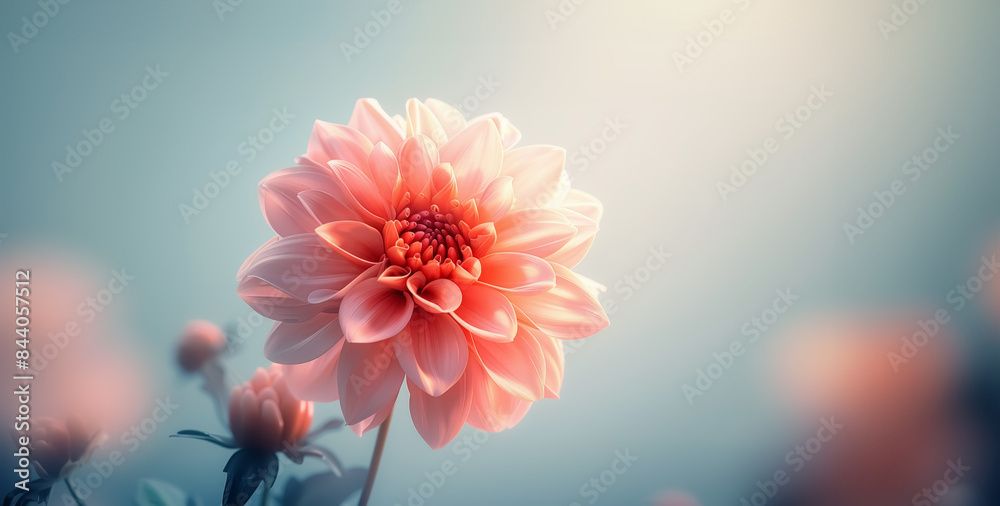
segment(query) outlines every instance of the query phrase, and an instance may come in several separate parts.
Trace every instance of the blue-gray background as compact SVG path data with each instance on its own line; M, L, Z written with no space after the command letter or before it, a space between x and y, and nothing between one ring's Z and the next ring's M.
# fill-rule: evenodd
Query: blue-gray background
M521 128L525 143L564 145L576 159L567 167L574 185L602 199L607 212L592 252L578 270L610 287L603 300L617 303L611 326L568 357L562 400L539 402L515 429L494 435L466 462L450 447L434 452L418 437L404 409L398 409L372 503L399 504L447 459L460 469L426 504L586 504L579 488L609 467L618 449L640 458L596 503L644 504L660 489L690 489L707 504L735 504L763 467L783 454L790 424L767 379L767 337L691 407L680 389L739 333L743 323L770 303L775 289L790 287L802 297L794 312L871 303L941 305L946 291L967 278L999 226L1000 80L1000 3L983 1L927 2L885 40L878 24L892 15L891 0L826 2L764 1L561 1L534 1L474 2L411 0L348 62L342 48L390 2L244 2L220 18L212 2L74 1L66 4L25 44L0 46L0 154L0 256L27 264L39 251L54 252L87 264L102 285L110 269L125 267L136 278L125 297L100 317L114 321L149 383L146 413L157 396L169 395L183 407L96 492L94 504L126 504L141 476L168 480L214 504L223 484L224 451L165 436L181 428L221 429L194 383L180 379L172 360L176 334L185 322L198 317L225 324L252 313L235 295L234 273L245 257L272 234L258 211L256 183L303 152L314 119L346 123L357 97L376 97L390 113L401 113L407 97L434 97L465 106L471 115L499 110ZM937 128L951 126L962 138L853 245L842 226L901 174L901 164L933 144ZM188 224L178 210L231 159L245 160L237 146L267 125L277 107L295 116L288 126ZM782 147L735 195L723 202L715 184L770 136ZM106 116L116 127L61 183L51 167ZM815 85L835 94L790 140L775 132L775 121L805 103ZM679 69L674 57L726 7L736 18L691 64ZM149 65L169 74L126 119L118 120L111 103L142 80ZM374 437L340 432L325 440L350 465L366 465ZM256 329L232 364L244 379L265 362L260 352L268 325ZM0 5L0 31L18 33L40 5L8 1ZM622 284L661 245L672 259L632 293ZM617 120L626 128L586 164L577 149L594 145L607 121ZM337 415L335 404L318 406L320 417Z

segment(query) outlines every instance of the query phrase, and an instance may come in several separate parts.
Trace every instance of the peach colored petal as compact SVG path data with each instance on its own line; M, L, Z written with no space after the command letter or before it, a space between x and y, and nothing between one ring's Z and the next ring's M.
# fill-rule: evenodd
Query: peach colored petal
M413 311L413 300L409 294L395 290L380 283L375 279L367 279L352 287L345 297L340 307L340 323L347 341L353 343L371 343L389 338L400 332L406 325Z
M468 386L464 376L446 392L436 397L427 394L412 382L408 380L407 384L410 395L409 407L414 425L421 436L432 449L440 449L452 440L458 434L468 418L472 403L472 393Z
M360 132L351 127L329 123L317 120L314 125L308 146L306 156L322 165L334 160L343 160L357 167L365 167L369 153L373 146L372 142Z
M388 340L375 343L345 343L338 364L338 384L340 400L346 423L350 425L359 423L375 414L395 400L405 375L394 355L392 342Z
M458 183L459 199L463 201L480 192L487 184L499 175L503 157L502 141L495 125L492 121L482 121L470 125L451 139L441 147L441 161L451 163Z
M559 397L563 379L565 366L565 360L562 341L549 337L539 330L529 328L528 330L534 335L541 348L545 362L545 397L555 399Z
M438 397L450 389L464 373L468 359L469 350L465 332L455 320L447 315L435 315L417 309L406 328L394 337L394 344L397 358L408 379L429 395Z
M500 252L483 256L480 260L482 271L478 282L488 285L506 293L512 293L524 295L535 295L546 292L555 287L556 281L555 272L549 263L537 257L522 253Z
M478 225L469 230L468 236L471 243L472 252L475 257L479 258L487 254L497 242L497 233L494 222L486 222Z
M477 361L470 361L466 374L466 378L472 391L473 402L467 420L469 424L478 429L489 432L498 432L511 427L518 422L532 403L520 399L505 390L495 383Z
M278 235L285 236L305 233L319 225L318 214L323 218L357 220L357 212L337 199L343 199L343 193L328 167L297 166L276 171L263 179L258 186L260 206L267 222ZM299 194L305 191L320 192L309 199L310 208L301 200Z
M513 179L508 176L500 176L489 183L478 200L477 208L483 219L491 222L496 221L506 215L513 203Z
M344 161L336 160L329 162L331 173L343 191L346 198L346 202L351 205L361 218L361 220L373 226L381 227L385 220L393 216L388 202L380 197L378 189L369 176L356 166Z
M440 162L439 154L437 148L431 140L425 136L421 135L408 138L400 145L397 155L400 174L405 188L414 196L425 192L430 182L431 172Z
M349 425L349 428L359 436L361 436L368 431L377 427L382 424L392 411L397 397L393 397L392 401L388 402L375 414L355 424Z
M432 170L430 194L432 203L444 209L450 208L451 204L458 196L457 187L457 183L452 166L446 162L440 164Z
M302 364L282 366L283 371L289 391L297 398L310 401L325 402L331 402L339 399L339 393L337 381L337 366L344 342L342 338L332 348L315 360Z
M607 316L600 303L570 270L557 264L552 264L556 277L556 287L545 293L533 296L510 295L510 300L529 318L531 323L551 337L562 339L577 339L589 336L607 327L609 323Z
M269 242L251 256L238 273L241 279L253 277L302 302L308 302L311 294L321 290L338 292L360 275L363 269L343 256L333 252L323 240L314 233L309 233L278 238ZM318 309L329 309L325 306Z
M449 279L438 279L427 283L426 276L421 272L417 272L408 278L406 286L413 298L415 304L426 311L433 313L447 313L455 311L461 304L463 296L460 287Z
M264 346L264 356L273 362L281 364L302 364L316 359L325 353L344 337L336 314L322 313L305 322L297 323L276 322L271 331Z
M392 150L385 144L380 142L374 147L369 156L368 165L373 180L381 198L387 201L391 200L399 175L399 169L397 160Z
M515 209L529 208L548 207L552 200L553 196L557 194L561 176L565 168L566 152L563 148L545 145L534 145L514 149L504 153L503 166L500 174L512 177L514 182Z
M529 401L536 401L542 398L545 392L545 358L538 342L527 326L519 325L514 340L507 343L501 343L478 339L473 340L475 350L479 360L494 382L507 391L521 399Z
M403 141L403 133L399 127L383 109L375 99L365 98L357 101L348 126L360 132L373 143L384 143L390 146L397 146Z
M544 258L556 252L570 242L578 231L562 213L551 209L524 209L509 214L495 223L497 234L497 242L490 251L508 251L525 253Z
M384 250L382 234L377 230L363 223L355 221L339 221L324 224L315 229L316 234L330 247L358 266L366 268L380 261L384 254Z
M323 307L318 304L314 304L296 298L284 292L255 276L246 276L237 287L237 293L241 299L257 312L267 318L280 321L295 323L307 321L321 311Z
M447 138L451 138L466 127L467 123L463 115L459 110L440 100L432 98L428 98L424 103L436 117L444 130L446 134Z
M595 222L600 222L603 214L603 205L594 196L580 190L574 189L570 189L564 200L560 203L560 207L572 210L586 217Z
M476 337L499 342L509 342L513 340L517 331L517 321L510 301L500 292L495 289L482 284L476 283L464 288L462 304L453 314L456 320Z
M481 121L489 121L493 122L499 133L502 140L502 146L504 150L509 150L521 140L521 132L505 117L499 113L489 113L476 117L469 121L469 125Z
M443 145L447 140L447 134L435 115L427 106L415 98L410 98L406 104L406 137L412 137L419 135L425 135L437 145Z
M548 261L560 264L569 268L575 267L586 255L594 241L598 230L597 222L575 211L564 208L557 208L556 211L564 215L578 231L576 235L557 251L546 257Z

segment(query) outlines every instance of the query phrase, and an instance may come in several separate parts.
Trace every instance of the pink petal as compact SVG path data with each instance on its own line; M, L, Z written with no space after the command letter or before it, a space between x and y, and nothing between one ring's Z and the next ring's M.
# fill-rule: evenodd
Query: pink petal
M346 423L350 425L359 423L370 417L395 401L405 376L394 355L392 341L385 340L377 343L357 343L345 342L338 364L338 384L340 400Z
M352 206L365 222L374 226L381 227L387 219L393 217L389 202L381 196L377 187L370 177L354 165L344 161L330 161L329 165L333 176L344 193L346 203Z
M469 353L466 333L454 319L447 315L434 315L417 309L406 328L394 337L394 344L397 358L408 379L432 396L440 396L451 388L460 378L465 370Z
M306 233L320 224L316 216L300 199L300 193L306 191L318 192L326 197L322 199L312 199L324 201L324 218L357 219L356 213L352 209L337 203L337 197L344 195L331 171L326 167L297 166L276 171L263 179L258 187L260 206L267 222L279 235L284 236Z
M575 267L585 256L594 242L598 229L598 223L590 218L567 208L555 208L557 212L563 214L578 231L570 240L557 251L546 257L548 261L560 264L569 268Z
M447 140L447 134L437 118L429 108L417 99L411 97L406 104L406 137L412 137L418 135L425 135L439 146L444 144Z
M481 121L492 121L500 134L502 141L503 150L509 150L521 140L521 132L505 117L499 113L490 113L479 116L469 121L469 125Z
M571 189L560 205L560 207L572 210L586 217L595 222L600 222L603 212L603 204L593 196L585 192L575 189Z
M380 261L384 254L382 234L377 230L363 223L354 221L339 221L324 224L315 229L315 233L328 245L347 259L359 266L366 268Z
M311 401L328 402L338 400L339 394L337 379L337 366L345 340L341 339L329 350L315 360L301 364L293 365L286 365L282 367L284 378L289 389L295 398Z
M490 222L483 222L469 230L468 235L473 255L477 258L486 255L497 242L497 231L494 223Z
M305 322L295 323L276 322L271 331L264 346L264 354L267 359L280 364L302 364L316 359L333 347L343 336L336 314L322 313Z
M306 155L309 158L321 164L326 164L330 161L337 160L343 160L357 167L366 167L367 157L373 146L372 142L359 131L350 127L317 120L314 124Z
M447 313L455 311L460 305L462 301L462 290L452 281L448 279L438 279L427 283L425 275L419 271L408 278L406 285L416 304L423 309L432 313Z
M567 217L554 209L540 209L535 208L514 211L495 223L497 234L497 242L490 251L506 251L526 253L543 258L553 254L568 243L577 232L577 228L572 225Z
M424 103L432 112L442 126L448 138L452 137L466 127L467 123L462 113L450 105L440 100L432 98L428 98Z
M533 296L510 295L511 301L530 319L531 323L553 338L562 339L577 339L592 335L608 326L609 322L607 316L599 302L581 280L568 269L557 264L551 264L556 274L556 287L545 293Z
M361 219L361 215L357 212L347 196L338 188L336 193L330 193L326 191L312 189L300 191L297 195L297 199L313 219L313 221L302 220L301 228L314 223L318 225L334 221L357 221Z
M321 291L335 293L344 288L361 274L364 269L330 249L324 241L314 233L309 233L272 239L245 261L238 274L241 283L248 278L257 278L261 283L272 286L283 294L303 302L312 302L311 296ZM325 304L316 310L332 309ZM260 294L259 289L252 292Z
M413 302L410 295L383 285L373 278L365 280L352 287L341 304L339 313L341 325L347 340L352 343L371 343L389 338L403 330L410 318L413 311Z
M512 177L514 181L513 185L514 196L516 200L515 207L519 209L526 208L546 207L550 205L553 197L558 191L560 179L565 168L566 152L563 148L544 145L533 145L514 149L504 153L502 175Z
M494 287L506 293L513 293L525 295L536 295L547 291L555 287L556 280L554 270L546 261L534 256L522 253L503 252L489 254L479 259L483 269L478 282Z
M414 196L426 192L430 181L432 171L440 162L438 150L433 141L422 135L407 138L401 145L397 154L400 174L405 188Z
M559 398L564 373L565 361L562 341L549 337L539 330L529 328L532 334L540 345L545 361L545 398Z
M418 432L432 449L440 449L452 440L460 431L464 425L471 409L472 401L471 392L463 376L457 383L446 392L436 397L427 394L411 381L407 381L410 398L409 406L413 423Z
M501 293L495 289L478 283L466 287L463 291L462 305L452 313L457 321L475 336L485 339L500 342L509 342L513 340L517 331L517 321L510 301Z
M487 183L499 176L503 155L502 141L495 125L492 121L482 121L470 125L460 132L441 147L441 161L451 163L458 183L459 199L463 201L480 192Z
M536 401L542 398L545 392L545 358L539 344L529 328L520 324L517 333L513 341L506 343L500 343L483 340L473 340L476 352L484 368L498 385L512 394L526 401Z
M473 402L466 422L480 430L491 432L498 432L511 427L523 417L531 403L520 399L497 385L477 361L471 361L465 375L472 391Z
M489 183L478 200L478 210L483 220L492 222L500 219L509 211L513 202L513 179L507 176L500 176Z
M270 319L293 323L306 321L313 317L323 310L323 306L299 299L290 295L255 276L248 276L242 279L237 288L237 293L239 297L258 313L265 317Z
M396 158L392 150L386 145L381 142L374 147L369 156L368 165L373 180L380 195L384 200L389 201L392 197L399 175L399 170Z
M260 419L260 424L257 428L255 445L265 449L272 449L277 450L282 448L282 438L284 431L284 422L278 405L275 401L268 399L261 402Z
M393 400L387 404L375 414L355 424L349 425L350 429L359 436L361 436L368 431L377 427L382 424L392 411L395 403L396 398L393 398Z
M381 142L393 147L398 146L403 140L403 133L388 114L384 111L375 99L365 98L357 101L348 126L360 132L373 143Z

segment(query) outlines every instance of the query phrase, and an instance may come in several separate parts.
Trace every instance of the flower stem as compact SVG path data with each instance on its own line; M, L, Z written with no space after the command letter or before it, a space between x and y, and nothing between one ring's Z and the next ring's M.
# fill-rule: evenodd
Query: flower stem
M76 491L74 487L68 478L68 477L63 479L71 495L77 504L79 506L86 506L86 503L78 496Z
M266 483L263 483L261 499L260 506L267 506L268 504L269 493L270 487L268 487Z
M389 414L380 426L379 429L365 484L359 501L358 506L367 506L374 484L375 479L381 459L387 437L389 427L392 416L391 410Z

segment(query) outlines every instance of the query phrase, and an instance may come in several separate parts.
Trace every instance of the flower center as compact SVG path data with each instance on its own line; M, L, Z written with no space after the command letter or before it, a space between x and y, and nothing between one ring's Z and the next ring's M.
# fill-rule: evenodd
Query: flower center
M472 252L467 234L468 226L451 212L445 213L436 205L431 205L429 209L412 215L410 208L404 209L393 223L399 237L388 251L388 258L392 264L410 268L414 272L423 272L429 280L449 276L456 266L461 265L462 261L472 257Z

